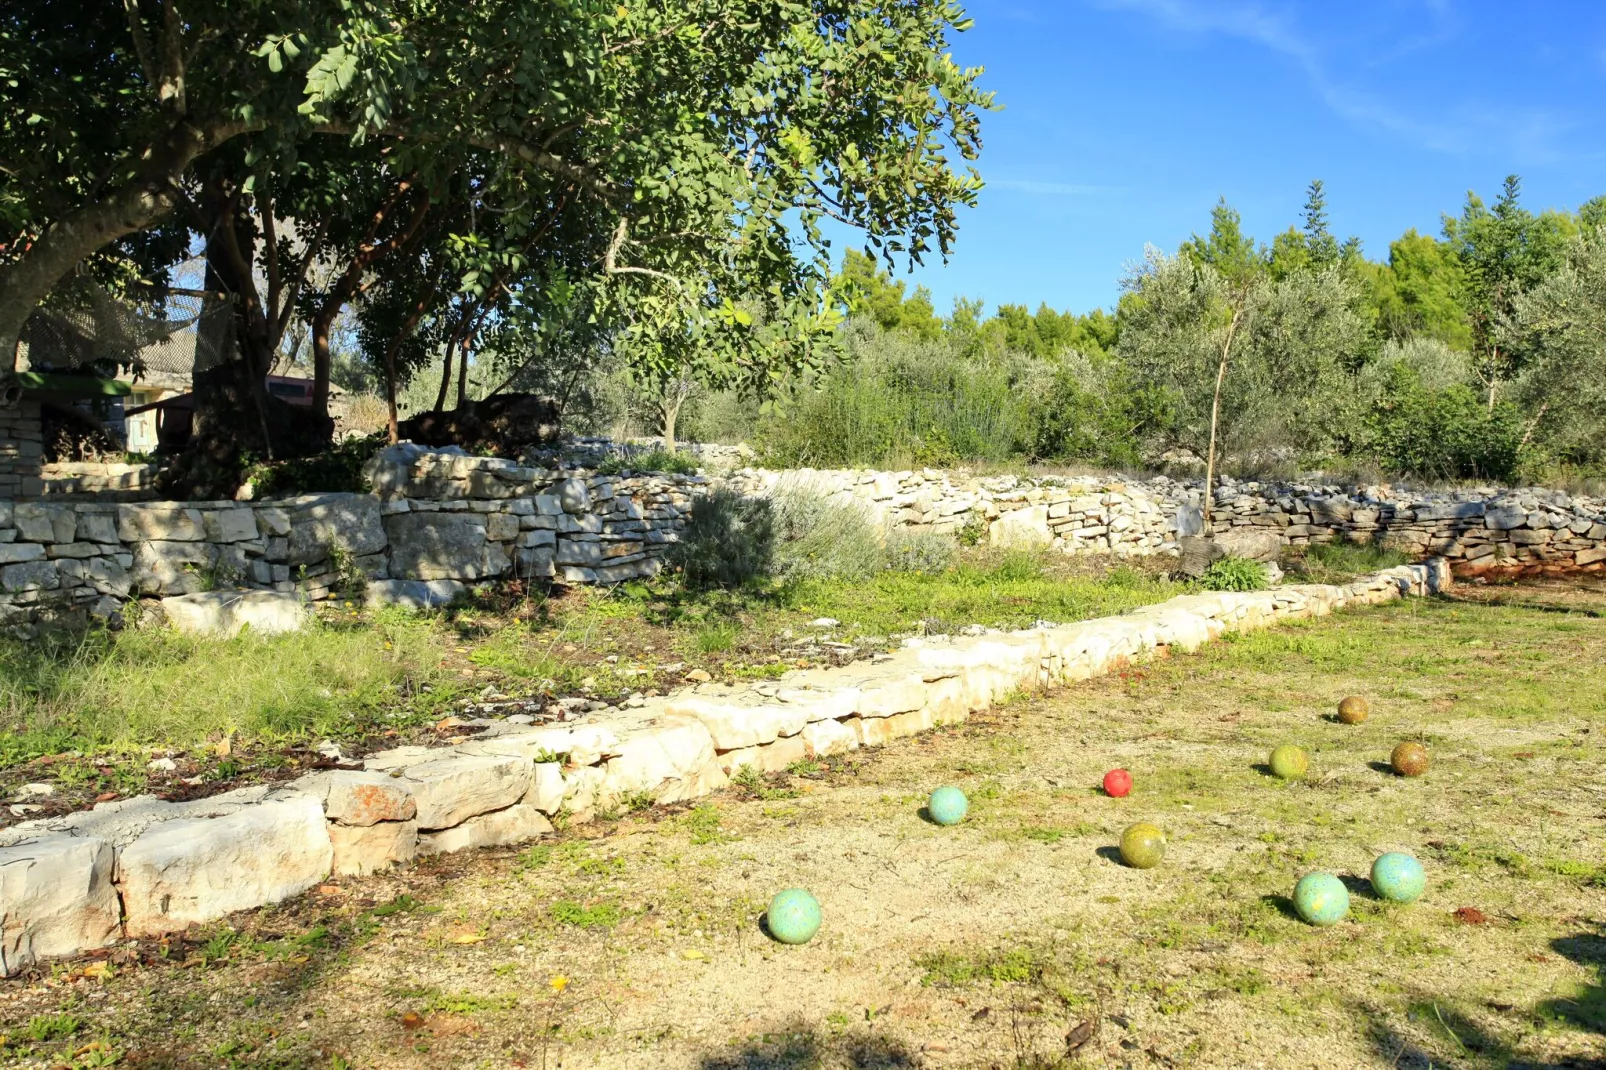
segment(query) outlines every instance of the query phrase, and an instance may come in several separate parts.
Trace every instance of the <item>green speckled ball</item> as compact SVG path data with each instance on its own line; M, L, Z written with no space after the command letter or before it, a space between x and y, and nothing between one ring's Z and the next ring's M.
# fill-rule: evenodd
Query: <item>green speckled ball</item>
M1309 759L1307 753L1300 747L1290 744L1284 744L1273 750L1269 758L1269 765L1274 775L1282 779L1298 779L1305 776L1309 767Z
M1392 902L1404 904L1415 902L1424 893L1426 885L1425 873L1419 861L1411 855L1403 852L1390 852L1377 857L1372 866L1370 876L1372 887L1381 898Z
M963 820L968 811L968 799L961 789L952 785L940 787L932 792L929 798L927 808L928 814L934 823L944 826L956 825Z
M1137 823L1126 828L1122 834L1119 848L1122 859L1129 866L1139 869L1149 869L1159 865L1163 858L1166 845L1166 834L1155 825L1147 823Z
M1293 902L1298 915L1313 926L1330 926L1340 921L1347 915L1349 908L1349 896L1344 884L1333 874L1315 872L1305 875L1297 884L1293 894Z
M814 937L820 928L822 919L820 906L815 898L806 889L792 888L777 893L771 900L765 919L770 934L779 942L793 945L806 943Z

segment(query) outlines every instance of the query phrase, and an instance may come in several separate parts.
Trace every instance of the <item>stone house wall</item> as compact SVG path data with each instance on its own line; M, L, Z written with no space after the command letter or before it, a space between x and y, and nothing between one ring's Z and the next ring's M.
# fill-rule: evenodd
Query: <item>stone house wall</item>
M1176 553L1178 529L1198 507L1200 484L1168 480L974 478L931 470L915 472L739 471L724 477L622 473L530 465L403 445L382 450L366 468L373 494L325 494L259 502L0 502L0 626L27 635L42 626L83 626L93 617L109 618L132 597L182 595L228 586L301 593L310 600L361 595L420 606L445 601L469 584L509 580L610 584L654 575L685 523L697 494L718 483L753 496L800 484L863 506L890 527L949 535L970 534L998 545L1034 545L1066 552L1134 557ZM1417 557L1442 556L1459 575L1606 570L1606 503L1539 489L1426 496L1391 489L1225 482L1216 491L1215 527L1221 539L1247 549L1336 541L1378 542Z
M42 461L43 443L40 404L37 400L24 397L15 408L0 407L0 500L34 497L42 493L43 485L40 477Z

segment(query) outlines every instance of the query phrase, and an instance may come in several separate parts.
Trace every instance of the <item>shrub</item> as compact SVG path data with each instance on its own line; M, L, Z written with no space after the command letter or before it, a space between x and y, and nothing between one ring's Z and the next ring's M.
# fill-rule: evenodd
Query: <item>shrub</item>
M743 586L769 573L772 567L775 533L771 501L764 499L750 498L724 488L718 488L697 498L693 505L690 519L667 555L668 564L680 571L684 583L691 588L721 587L732 588Z
M1217 591L1249 591L1265 589L1268 585L1268 576L1265 568L1260 562L1240 557L1228 556L1213 562L1200 577L1199 582L1205 589Z
M1515 407L1502 402L1490 410L1485 400L1468 386L1456 384L1440 388L1426 387L1416 369L1397 363L1386 372L1379 400L1367 423L1366 434L1371 452L1390 470L1432 478L1470 478L1514 482L1522 466L1522 420Z
M598 465L596 471L600 474L615 475L627 470L641 472L681 474L695 474L699 467L696 458L689 453L656 449L645 453L611 455Z
M857 501L834 496L805 481L784 481L776 487L770 500L774 518L775 554L772 573L781 580L824 579L852 580L865 578L885 568L885 553L881 529L867 507Z
M894 571L932 574L944 572L952 566L957 555L957 543L952 539L943 535L927 532L914 533L905 531L894 531L888 537L885 549L886 567Z
M387 442L383 434L345 439L316 456L275 461L254 461L247 457L242 481L251 483L256 499L320 492L366 492L369 488L361 469L371 456Z

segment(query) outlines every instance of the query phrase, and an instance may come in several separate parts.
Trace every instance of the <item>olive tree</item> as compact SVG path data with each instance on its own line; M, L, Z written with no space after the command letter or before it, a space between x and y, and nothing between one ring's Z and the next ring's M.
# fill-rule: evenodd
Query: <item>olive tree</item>
M1593 227L1571 240L1559 269L1538 286L1519 295L1502 325L1502 334L1530 354L1528 364L1518 384L1518 397L1526 413L1522 443L1526 445L1543 431L1547 444L1578 461L1598 461L1606 447L1606 326L1606 227Z
M1123 281L1122 326L1117 352L1137 380L1160 393L1170 417L1162 432L1166 444L1188 449L1206 459L1205 523L1209 525L1218 456L1226 451L1267 444L1323 445L1334 432L1335 410L1349 374L1345 363L1362 345L1365 324L1357 311L1353 285L1338 267L1295 273L1276 281L1261 269L1226 272L1209 262L1190 255L1168 256L1154 249Z

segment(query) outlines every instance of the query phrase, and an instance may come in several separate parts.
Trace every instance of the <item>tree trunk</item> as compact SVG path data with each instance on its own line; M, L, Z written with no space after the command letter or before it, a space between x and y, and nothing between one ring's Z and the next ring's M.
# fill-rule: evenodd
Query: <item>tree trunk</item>
M1206 536L1212 535L1213 494L1216 452L1221 396L1230 359L1230 350L1244 309L1241 305L1234 310L1222 348L1213 398L1202 513L1203 528Z
M146 228L172 210L176 201L171 190L198 157L248 129L245 125L234 123L200 126L184 121L175 124L152 148L137 175L99 198L49 224L19 259L0 267L0 361L0 370L14 368L14 356L23 324L56 285L86 258L113 241Z
M677 393L668 394L660 405L661 431L665 452L676 453L677 447L676 431L679 411L684 398Z

